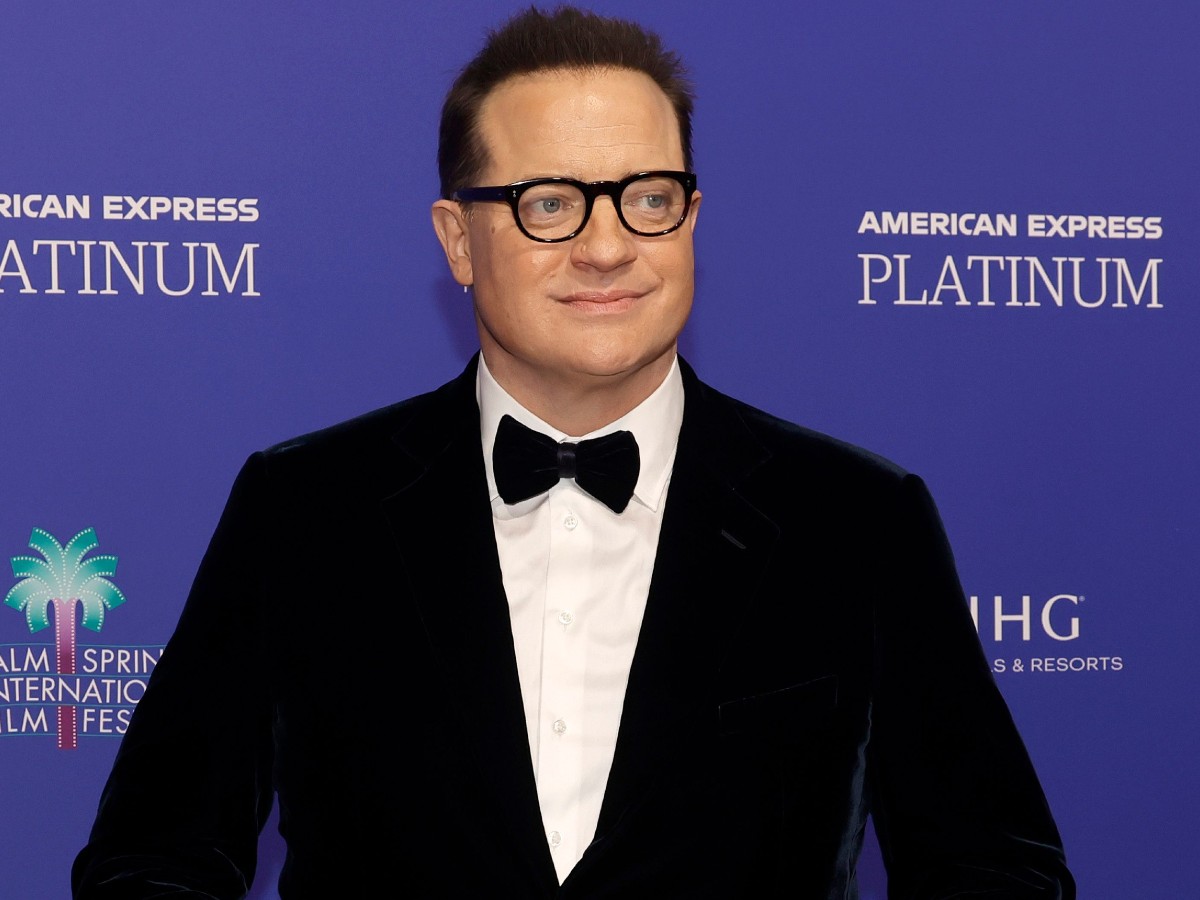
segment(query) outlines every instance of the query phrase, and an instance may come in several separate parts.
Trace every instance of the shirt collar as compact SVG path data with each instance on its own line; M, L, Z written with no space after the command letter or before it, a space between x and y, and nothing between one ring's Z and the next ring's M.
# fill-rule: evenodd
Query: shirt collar
M480 412L482 446L490 499L494 503L499 497L493 471L492 452L500 419L507 414L526 426L549 436L557 441L590 439L622 430L632 431L638 445L641 466L633 497L653 511L657 511L663 500L674 462L683 415L684 390L677 356L661 385L635 408L613 422L582 436L570 436L548 424L518 403L493 377L480 353L476 382L476 397Z

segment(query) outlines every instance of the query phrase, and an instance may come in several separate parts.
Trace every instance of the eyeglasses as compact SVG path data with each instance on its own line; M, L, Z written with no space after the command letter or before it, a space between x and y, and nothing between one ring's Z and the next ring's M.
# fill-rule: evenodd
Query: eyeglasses
M651 171L631 175L619 181L585 182L559 177L533 179L502 186L466 188L454 192L452 199L462 202L496 201L508 203L521 232L534 241L549 243L567 241L581 233L588 223L597 196L606 196L611 199L620 221L627 230L639 236L652 237L668 234L679 228L686 218L696 186L696 174L678 171Z

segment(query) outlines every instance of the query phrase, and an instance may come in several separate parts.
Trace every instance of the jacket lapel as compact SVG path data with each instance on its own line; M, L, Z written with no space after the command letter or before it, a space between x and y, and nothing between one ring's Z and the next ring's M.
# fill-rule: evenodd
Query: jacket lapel
M738 482L768 459L770 453L755 440L729 402L701 384L682 360L685 388L685 413L644 617L630 674L614 759L603 802L596 839L587 854L600 856L624 817L635 814L640 799L648 796L659 770L670 764L698 727L715 715L718 674L724 655L756 593L756 582L778 538L778 528L735 491Z
M473 362L458 379L441 388L394 438L405 454L402 464L408 467L408 485L382 502L394 534L413 597L440 670L436 676L451 687L465 720L472 722L475 761L491 798L498 833L511 841L517 858L525 858L532 879L551 893L558 887L553 865L543 832L506 600L497 553L480 443L478 410L474 395L475 367ZM464 548L457 565L448 568L437 563L444 558L447 541Z

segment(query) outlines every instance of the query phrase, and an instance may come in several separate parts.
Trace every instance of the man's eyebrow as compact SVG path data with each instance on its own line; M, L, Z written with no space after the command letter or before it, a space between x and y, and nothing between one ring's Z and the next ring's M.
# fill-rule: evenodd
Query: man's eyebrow
M546 172L538 174L526 175L514 179L512 183L531 181L546 178L564 178L584 183L601 182L618 182L637 173L656 170L649 168L631 168L623 171L614 178L594 179L585 178L577 172Z
M528 181L546 178L567 178L579 181L583 180L576 172L550 171L544 171L538 174L525 176L516 180L523 181Z

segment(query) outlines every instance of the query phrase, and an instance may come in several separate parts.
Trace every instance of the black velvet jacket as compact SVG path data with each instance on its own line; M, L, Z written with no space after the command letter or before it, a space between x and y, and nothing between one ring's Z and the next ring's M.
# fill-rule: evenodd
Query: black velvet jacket
M1028 758L983 658L933 504L919 479L868 453L773 418L709 389L685 366L685 413L647 607L629 679L616 751L594 842L561 888L557 883L540 816L482 462L472 367L440 390L252 456L239 477L178 625L120 748L93 831L72 872L76 898L241 897L254 875L257 836L277 790L288 854L279 888L284 898L844 898L856 896L854 870L868 816L873 816L888 869L890 898L1074 897L1056 829Z

